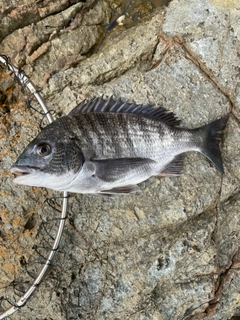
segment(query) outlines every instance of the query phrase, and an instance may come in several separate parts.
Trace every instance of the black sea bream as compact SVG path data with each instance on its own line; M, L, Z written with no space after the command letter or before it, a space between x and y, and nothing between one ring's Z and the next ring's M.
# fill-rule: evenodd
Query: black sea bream
M18 176L14 179L15 183L33 186L51 188L55 190L67 191L79 193L104 194L122 194L136 191L136 185L152 176L170 176L179 175L182 171L184 153L192 150L200 152L208 158L217 168L222 173L224 173L219 145L228 117L228 115L209 124L196 129L178 128L180 122L173 113L161 108L154 108L149 105L140 105L124 103L120 100L116 101L111 99L106 100L100 98L87 102L83 101L67 115L54 121L43 129L40 133L27 147L10 170Z

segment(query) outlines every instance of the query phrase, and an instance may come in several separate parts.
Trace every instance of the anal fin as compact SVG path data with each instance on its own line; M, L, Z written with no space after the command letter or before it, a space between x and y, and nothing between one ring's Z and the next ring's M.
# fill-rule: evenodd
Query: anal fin
M184 152L183 154L182 154L175 156L174 160L167 165L164 170L159 173L158 175L161 176L169 177L170 176L178 176L182 174L183 168L183 164L185 156Z

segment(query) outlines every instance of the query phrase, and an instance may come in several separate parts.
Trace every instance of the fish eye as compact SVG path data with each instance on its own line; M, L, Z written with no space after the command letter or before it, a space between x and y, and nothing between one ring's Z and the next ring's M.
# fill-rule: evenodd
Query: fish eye
M37 147L37 151L38 155L42 156L43 157L49 155L51 152L51 146L47 144L41 144Z

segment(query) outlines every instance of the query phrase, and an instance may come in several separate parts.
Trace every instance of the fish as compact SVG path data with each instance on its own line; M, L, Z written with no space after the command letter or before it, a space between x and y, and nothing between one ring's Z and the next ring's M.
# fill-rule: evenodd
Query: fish
M180 127L180 121L175 114L161 107L154 107L149 104L143 105L115 100L111 97L107 99L100 97L88 101L84 100L79 104L67 115L57 119L45 127L29 144L10 169L11 173L15 175L14 183L31 186L44 187L56 190L85 194L109 195L126 194L138 191L137 185L153 176L167 177L178 176L183 172L184 155L189 151L196 151L202 153L222 174L224 172L220 148L220 142L229 116L227 115L206 125L193 129Z

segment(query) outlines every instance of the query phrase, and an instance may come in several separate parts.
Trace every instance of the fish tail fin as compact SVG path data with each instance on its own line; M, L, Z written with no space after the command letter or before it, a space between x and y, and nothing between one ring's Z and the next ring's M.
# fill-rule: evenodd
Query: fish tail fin
M224 172L221 153L220 149L219 144L223 135L223 130L224 130L229 117L228 115L225 116L211 123L200 128L196 129L201 131L205 137L205 138L201 147L200 148L200 152L210 160L222 174Z

